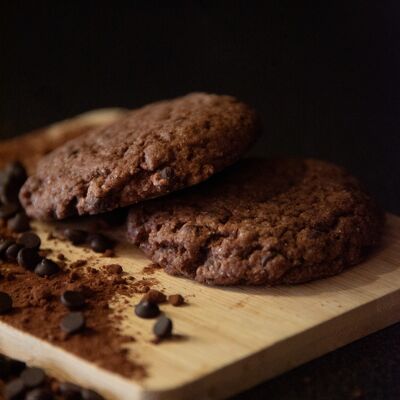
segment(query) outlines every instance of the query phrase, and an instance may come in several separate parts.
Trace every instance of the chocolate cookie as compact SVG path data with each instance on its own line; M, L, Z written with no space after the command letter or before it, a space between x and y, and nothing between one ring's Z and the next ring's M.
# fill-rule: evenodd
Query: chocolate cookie
M243 161L202 184L161 199L153 200L131 207L128 220L128 238L139 247L155 262L163 266L168 273L188 277L202 283L221 285L250 284L255 285L293 284L337 274L345 268L360 262L369 248L378 242L383 222L382 215L368 195L363 192L357 180L338 167L322 161L294 159L272 160L253 159Z
M42 219L63 218L74 215L95 214L132 204L148 198L156 197L178 189L196 184L206 179L216 172L236 161L255 139L259 131L259 124L255 114L249 107L232 97L198 93L194 93L177 99L154 103L129 113L126 117L104 128L96 129L85 135L70 141L42 159L38 166L36 174L28 179L20 194L20 199L30 216Z

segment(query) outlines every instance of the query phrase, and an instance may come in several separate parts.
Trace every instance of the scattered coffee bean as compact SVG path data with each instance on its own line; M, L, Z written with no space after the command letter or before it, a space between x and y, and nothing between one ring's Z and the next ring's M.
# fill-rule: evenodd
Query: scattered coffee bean
M108 249L112 248L113 246L112 242L108 238L101 234L91 234L89 238L89 244L92 250L99 253L103 253Z
M73 334L83 329L85 325L85 320L84 315L80 312L72 312L64 317L61 321L60 323L60 327L65 333L69 334Z
M82 390L79 386L69 382L64 382L60 383L59 387L60 395L61 393L63 399L74 400L80 400L82 399L81 394L81 390Z
M170 319L163 315L163 316L159 317L156 322L153 328L153 331L157 338L165 338L171 336L173 325L171 320Z
M104 400L104 398L96 392L92 390L88 389L82 389L81 393L82 397L83 400Z
M5 204L1 206L0 207L0 218L4 219L8 219L16 214L20 208L18 204L12 203L8 203L10 204Z
M64 236L75 245L77 245L85 243L88 235L87 232L77 229L68 228L64 230Z
M160 313L160 311L158 305L150 302L147 300L141 302L135 306L135 314L139 317L147 319L149 319L157 317Z
M15 262L17 258L18 253L21 248L21 246L16 244L17 243L13 243L7 248L5 252L6 258L8 261Z
M175 306L179 306L183 304L184 304L184 297L179 294L176 294L168 296L168 301L171 305Z
M6 314L6 313L10 312L13 306L13 302L12 299L9 294L8 294L4 292L0 292L0 315Z
M31 367L26 369L21 373L20 377L24 384L27 388L35 388L43 384L46 378L46 376L43 370L39 368L35 367Z
M40 245L41 245L41 241L40 237L36 234L32 232L25 232L18 238L17 243L26 248L39 249Z
M165 302L166 300L166 295L158 290L150 289L143 297L141 301L146 301L146 300L152 303L160 304Z
M7 225L10 230L14 232L19 233L27 231L30 229L30 225L28 217L24 213L20 212L21 213L18 213L12 218L8 220L8 224Z
M5 259L6 257L5 253L8 247L14 243L13 241L9 240L5 240L0 243L0 258Z
M36 249L32 248L23 248L18 251L17 260L18 264L22 267L28 269L33 269L41 260L41 258L38 253Z
M22 399L26 389L22 379L18 378L12 381L5 386L4 392L4 396L6 400L18 400Z
M59 268L58 264L51 260L46 258L44 258L36 267L34 270L35 273L41 277L50 276L58 272L59 272L60 268Z
M68 308L72 310L77 310L82 309L85 305L85 299L83 295L83 294L77 291L67 291L62 294L60 299L62 304L66 306Z
M49 389L43 388L37 388L28 392L25 397L25 400L51 400L55 399L54 395L53 394Z

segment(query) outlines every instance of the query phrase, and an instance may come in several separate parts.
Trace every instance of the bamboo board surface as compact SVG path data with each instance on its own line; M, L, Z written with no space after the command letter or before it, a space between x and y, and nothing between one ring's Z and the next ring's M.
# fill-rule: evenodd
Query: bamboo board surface
M123 325L125 332L134 336L137 341L129 345L132 357L147 366L149 377L136 382L101 369L73 355L0 322L0 351L44 367L57 377L95 388L111 399L215 399L229 396L323 354L400 320L400 218L388 215L383 245L366 262L332 278L290 287L284 286L273 288L224 288L206 287L187 280L169 276L159 269L151 276L160 282L155 288L163 289L167 293L182 293L188 301L188 305L183 307L163 306L165 313L173 319L176 332L183 336L182 340L165 342L157 346L151 343L151 328L154 321L143 320L133 316L132 307L140 298L139 294L132 298L131 304L125 306ZM117 249L117 257L112 258L112 262L122 264L126 273L143 276L142 270L150 262L138 249L123 243ZM72 260L85 257L84 250L62 241L51 244L45 240L49 227L38 223L36 227L46 247L52 246Z

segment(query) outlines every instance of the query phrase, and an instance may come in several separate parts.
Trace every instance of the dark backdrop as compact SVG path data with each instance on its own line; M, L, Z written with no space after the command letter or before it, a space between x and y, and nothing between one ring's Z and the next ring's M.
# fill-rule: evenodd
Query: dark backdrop
M113 106L136 107L153 100L177 96L195 90L232 94L252 104L259 110L264 122L265 134L253 151L259 155L302 155L319 157L342 164L362 179L388 211L400 213L400 163L398 154L400 149L399 125L400 121L400 2L394 1L301 2L268 1L261 9L256 2L219 2L189 1L178 3L167 1L161 3L112 1L104 8L100 2L79 1L61 2L2 2L0 13L0 132L2 137L12 136L93 108Z

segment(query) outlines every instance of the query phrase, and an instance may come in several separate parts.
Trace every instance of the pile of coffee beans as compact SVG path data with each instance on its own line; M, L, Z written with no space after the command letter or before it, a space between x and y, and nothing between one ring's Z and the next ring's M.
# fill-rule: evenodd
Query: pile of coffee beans
M54 400L59 399L74 400L101 400L104 398L94 391L89 389L85 389L69 382L60 383L49 377L46 374L42 369L35 367L28 367L25 363L5 356L0 354L0 380L3 384L3 393L0 392L0 398L7 400Z

